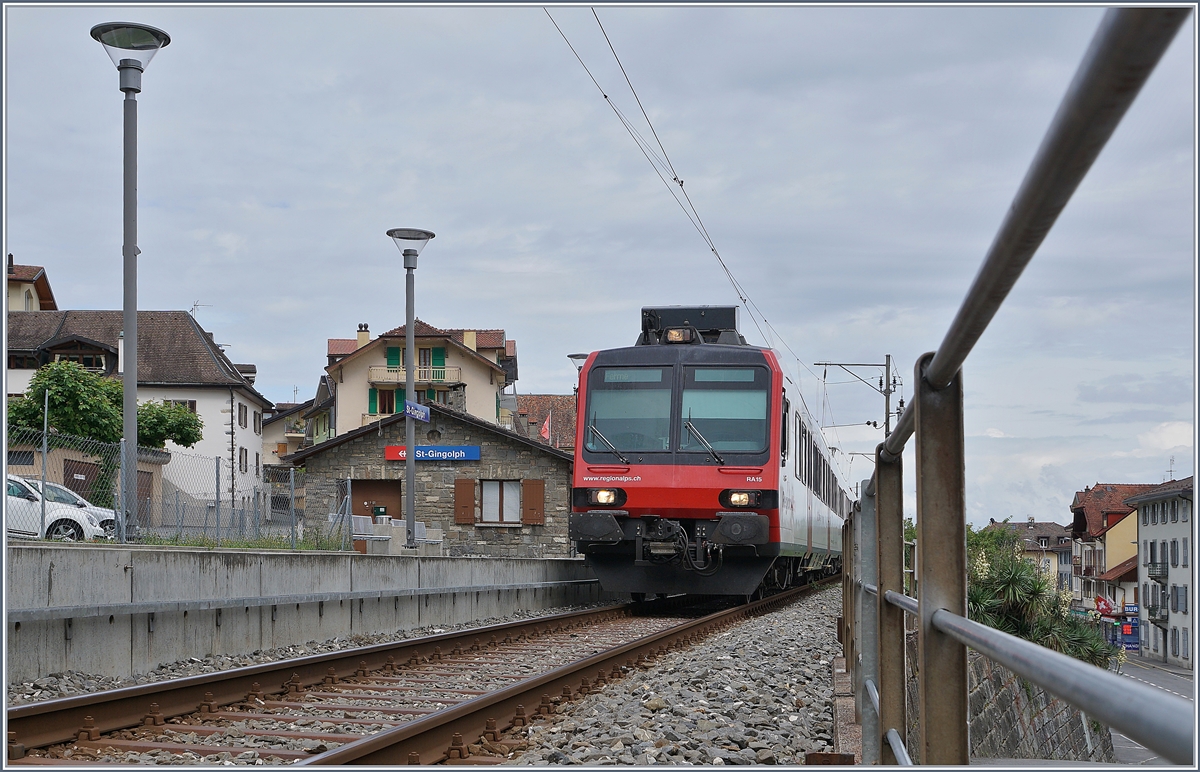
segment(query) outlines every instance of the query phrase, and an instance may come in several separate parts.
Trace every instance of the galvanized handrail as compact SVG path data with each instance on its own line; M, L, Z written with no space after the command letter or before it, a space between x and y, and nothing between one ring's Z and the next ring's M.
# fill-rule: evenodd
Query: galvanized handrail
M846 656L863 725L863 763L907 763L909 759L895 726L906 727L904 613L917 617L918 645L919 754L922 764L968 764L968 646L1176 763L1192 764L1193 707L1184 701L966 619L965 472L962 365L1123 117L1190 11L1187 7L1163 8L1136 7L1107 11L979 270L939 348L917 361L914 395L890 436L877 447L875 474L862 485L862 498L848 517L843 538L848 545L844 603ZM918 599L904 595L902 451L912 436L916 436L918 539L913 573ZM875 713L861 709L869 701Z
M1194 723L1190 720L1194 706L1186 700L1163 692L1155 687L1148 686L944 610L939 608L933 615L934 626L1020 676L1044 688L1065 701L1082 709L1089 715L1118 730L1176 764L1192 764Z

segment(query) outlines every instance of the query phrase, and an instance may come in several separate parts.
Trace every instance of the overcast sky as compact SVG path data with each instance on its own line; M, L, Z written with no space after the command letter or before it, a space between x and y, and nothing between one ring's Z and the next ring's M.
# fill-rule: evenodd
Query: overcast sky
M386 229L403 226L435 230L417 271L417 316L438 327L503 328L518 344L521 393L569 393L576 376L566 354L632 344L643 305L738 303L714 257L540 7L176 7L171 6L5 7L5 248L20 263L46 266L60 309L121 308L121 96L116 69L88 32L95 23L129 19L163 28L173 40L148 66L139 100L139 308L192 309L234 360L258 365L258 387L275 402L310 398L325 363L326 338L351 338L362 321L376 334L404 323L404 270ZM908 400L916 357L938 346L1105 11L1086 7L599 8L598 13L667 153L727 265L794 355L775 339L816 417L830 425L882 421L882 398L841 370L814 367L815 361L878 362L892 354ZM1157 482L1193 473L1195 424L1195 14L1181 31L965 366L968 514L975 524L1010 516L1067 522L1073 492L1098 482ZM577 5L549 10L613 102L649 137L650 132L589 8ZM864 479L883 430L847 426L826 432L851 480ZM742 330L753 344L765 341L743 309ZM911 451L906 462L909 510L915 493Z

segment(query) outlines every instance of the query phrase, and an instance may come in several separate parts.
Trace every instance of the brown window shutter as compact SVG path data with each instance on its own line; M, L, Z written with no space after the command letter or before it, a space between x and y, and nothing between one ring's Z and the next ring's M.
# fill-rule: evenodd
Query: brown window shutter
M527 479L522 481L522 524L544 525L544 480L538 479Z
M471 525L475 523L475 492L476 482L472 479L461 478L455 480L454 495L455 523Z

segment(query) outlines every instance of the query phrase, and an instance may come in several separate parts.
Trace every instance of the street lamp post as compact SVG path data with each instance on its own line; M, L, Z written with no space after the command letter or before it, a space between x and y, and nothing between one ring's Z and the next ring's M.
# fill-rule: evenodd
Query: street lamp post
M418 255L428 241L436 235L431 231L407 228L396 228L387 231L387 235L393 239L403 255L403 263L406 274L405 399L414 398L414 348L415 344L414 323L414 272L417 266ZM415 548L415 460L416 454L414 418L405 409L406 457L405 505L406 509L406 548Z
M116 524L119 540L125 542L125 526L131 510L130 504L137 501L137 480L136 469L137 445L137 256L140 252L137 246L137 107L136 94L141 91L141 76L146 66L158 50L170 44L170 37L164 31L145 25L120 22L97 24L91 30L91 36L102 44L119 71L119 89L124 92L123 239L123 363L123 431L124 445L121 462L121 502Z

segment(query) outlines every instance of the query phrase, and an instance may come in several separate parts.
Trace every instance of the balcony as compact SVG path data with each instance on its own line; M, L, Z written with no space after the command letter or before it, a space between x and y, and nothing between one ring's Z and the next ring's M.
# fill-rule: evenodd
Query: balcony
M1155 623L1166 623L1168 620L1168 608L1165 606L1147 606L1147 615L1148 621Z
M461 367L418 367L414 374L414 386L436 384L454 384L461 383ZM373 385L389 385L404 386L406 382L406 369L402 367L372 366L368 368L368 381Z
M1152 579L1160 583L1165 585L1168 577L1169 567L1166 562L1157 562L1147 564L1147 575Z
M1087 566L1073 565L1073 576L1093 577L1097 575L1096 567L1091 565Z

